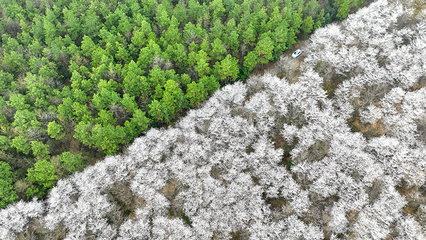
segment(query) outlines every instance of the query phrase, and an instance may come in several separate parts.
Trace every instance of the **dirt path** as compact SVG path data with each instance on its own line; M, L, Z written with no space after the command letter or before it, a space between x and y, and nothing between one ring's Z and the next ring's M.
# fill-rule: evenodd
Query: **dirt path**
M291 55L296 49L300 49L303 51L306 49L305 44L309 41L309 37L305 38L307 39L300 40L297 44L293 45L291 49L289 49L281 55L280 59L273 62L267 64L262 67L260 67L253 72L253 75L258 77L265 74L270 74L281 78L285 78L292 82L297 80L301 72L300 69L300 65L304 58L306 53L305 52L297 58L295 59L292 58Z

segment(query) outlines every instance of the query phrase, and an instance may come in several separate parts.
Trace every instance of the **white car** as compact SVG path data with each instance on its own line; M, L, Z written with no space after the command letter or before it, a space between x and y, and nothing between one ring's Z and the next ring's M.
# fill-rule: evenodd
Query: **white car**
M292 58L297 58L300 54L301 56L302 50L298 49L292 54Z

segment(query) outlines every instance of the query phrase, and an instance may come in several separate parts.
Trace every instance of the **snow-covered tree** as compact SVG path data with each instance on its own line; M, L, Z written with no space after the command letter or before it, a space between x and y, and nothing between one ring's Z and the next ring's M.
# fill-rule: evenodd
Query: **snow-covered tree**
M44 203L34 198L32 201L28 202L19 201L19 202L10 205L5 209L0 212L0 238L5 240L12 239L16 239L16 233L22 232L28 228L28 224L31 218L32 219L41 217L45 210Z
M424 11L407 22L413 11L397 3L378 0L351 16L341 24L332 24L316 30L311 38L300 67L300 75L291 81L268 74L249 78L246 83L238 82L220 89L197 109L190 110L186 116L167 129L152 129L138 139L121 155L111 156L65 179L59 180L46 199L12 205L0 212L0 239L13 239L30 230L37 222L39 237L50 239L55 231L62 231L65 239L310 239L425 239L425 226L424 186L426 177L425 118L426 95L424 79L426 74L425 48L426 28ZM414 204L420 205L414 210L406 207Z

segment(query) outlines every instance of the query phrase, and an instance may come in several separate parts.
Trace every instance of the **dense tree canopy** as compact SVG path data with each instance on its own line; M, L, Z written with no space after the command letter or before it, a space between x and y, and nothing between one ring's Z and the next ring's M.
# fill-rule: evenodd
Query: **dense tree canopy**
M425 197L426 169L426 137L424 133L426 110L426 67L424 63L426 15L405 1L378 0L342 22L316 31L303 48L305 56L295 59L285 56L263 75L250 77L245 83L237 82L220 89L198 109L191 110L171 128L151 128L144 136L137 138L124 153L112 156L58 181L45 199L14 203L0 211L0 239L6 239L180 239L310 239L374 239L425 240L426 210ZM176 87L180 82L172 79L164 80L167 87L151 89L159 95L151 102L165 114L174 112L160 106L165 103L179 103L179 97L166 96L172 92L179 96L184 93L191 102L198 84L219 81L206 76L198 81L186 81L186 92ZM59 168L57 158L53 157L49 161L40 160L29 171L30 190L39 190L57 180L55 176ZM90 138L100 135L100 143L104 144L100 129L105 128L109 135L115 130L106 111L97 115L102 121L92 120L81 125ZM63 168L78 166L81 157L65 151L59 160ZM139 109L131 116L147 123L146 113ZM143 11L156 17L161 18L147 3ZM198 11L187 18L205 18L205 13ZM170 6L164 5L162 15L171 14ZM190 8L200 9L200 4L190 1ZM113 104L114 114L119 112L118 104ZM301 65L290 69L286 65L295 63ZM222 1L223 7L228 10L227 1ZM275 74L286 74L282 79ZM123 106L122 112L130 114ZM124 16L117 11L117 18ZM125 128L130 124L126 119Z
M28 175L27 180L34 183L26 192L27 195L30 199L34 196L40 197L44 196L45 192L49 190L56 182L54 181L58 179L54 171L54 167L50 161L49 163L46 159L38 162L34 165L34 168L28 169Z
M13 189L13 183L16 178L9 165L9 164L6 163L2 161L0 163L0 209L1 209L5 208L8 204L13 202L18 199L18 197L16 193Z
M245 80L258 64L264 64L277 59L285 51L291 48L298 38L337 18L345 18L350 10L364 1L352 0L324 1L321 6L317 0L271 1L257 1L228 0L198 1L194 0L172 1L146 0L142 1L94 0L73 1L69 0L35 1L10 0L0 2L2 17L0 21L0 123L3 135L0 139L0 147L10 164L17 159L27 159L13 164L13 169L24 172L38 162L75 150L82 153L82 162L88 161L100 154L115 154L151 127L171 125L190 108L197 106L222 86L238 80ZM33 192L27 196L39 196L46 192L37 181L29 181Z

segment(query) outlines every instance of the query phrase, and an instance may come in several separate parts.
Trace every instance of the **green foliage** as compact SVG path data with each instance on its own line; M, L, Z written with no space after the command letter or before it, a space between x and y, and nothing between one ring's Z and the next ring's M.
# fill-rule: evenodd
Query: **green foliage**
M118 126L114 127L113 125L109 125L103 126L97 123L92 129L92 134L91 139L94 144L94 146L102 148L105 154L110 155L116 153L119 149L119 145L125 142L126 138L126 134L124 128L125 127Z
M133 113L138 109L138 106L135 100L135 97L130 95L126 93L125 95L124 93L121 103L126 109L127 110Z
M177 20L180 23L186 22L188 17L187 14L187 12L182 2L178 2L175 6L173 10L173 15Z
M185 67L187 60L187 51L185 48L185 46L179 43L174 45L173 44L172 51L172 55L171 53L172 58L175 63L176 66L181 67Z
M60 157L60 159L62 163L62 167L72 174L72 173L81 171L84 167L84 165L82 157L82 153L75 155L69 152L63 152Z
M168 80L164 86L165 89L164 92L162 100L163 105L167 110L168 115L172 118L175 118L178 112L184 107L186 99L185 99L183 91L181 90L176 82L172 80ZM170 122L170 118L166 121Z
M14 38L10 37L10 35L8 34L4 34L2 35L3 47L5 51L10 52L14 50L22 50L22 46L20 46L19 42Z
M153 118L154 119L158 121L170 121L169 118L166 107L159 101L157 100L153 100L149 105L149 113Z
M65 135L65 133L62 126L54 121L53 122L49 122L47 126L47 132L51 138L57 139L58 140L62 139Z
M137 129L139 132L148 130L151 120L144 115L146 115L145 112L144 112L139 109L137 109L133 115L131 119L131 122L135 124L136 127L137 125Z
M185 106L186 99L182 90L181 90L176 82L172 80L168 80L164 86L165 90L164 89L163 97L160 102L155 100L149 105L150 109L149 114L159 121L164 121L171 124L171 120L176 117L177 113Z
M195 67L198 73L198 75L200 78L210 73L211 68L209 67L209 63L210 59L206 52L205 52L202 50L200 50L197 55L196 58L196 67Z
M303 10L303 15L306 16L313 16L318 13L318 10L320 6L317 0L310 0L306 5L306 6Z
M74 88L71 90L72 94L72 99L76 102L83 104L87 103L89 101L89 97L87 96L86 92L78 88Z
M1 161L0 162L0 209L4 209L8 204L13 202L17 200L18 198L17 194L16 193L13 189L13 184L16 179L15 175L12 171L11 168L8 163Z
M34 102L37 102L37 99L46 99L46 97L52 94L52 90L50 86L45 84L44 78L28 72L25 78L24 79L26 86L27 90L27 98Z
M164 35L163 42L164 42L163 45L165 47L170 44L172 45L181 42L181 34L178 29L179 23L178 21L173 15L170 22L170 25L167 30L163 32L163 37Z
M225 42L229 49L232 54L236 55L238 50L239 44L239 33L238 35L237 31L231 31L226 38L226 42Z
M12 140L12 147L16 148L18 152L21 152L25 154L28 154L31 148L31 147L27 139L21 135L16 137Z
M252 71L257 64L257 56L255 52L249 52L245 58L244 59L244 67L245 67L250 71Z
M123 45L117 42L115 42L116 44L116 48L117 50L115 55L115 59L124 63L124 62L128 62L129 58L130 60L130 55L128 51L123 46Z
M230 55L227 55L225 59L215 66L217 74L220 80L225 80L226 82L230 82L235 81L239 74L238 61Z
M46 10L46 17L44 18L43 25L45 36L46 43L49 45L53 40L55 35L57 35L59 32L55 25L56 21L56 17L50 7L47 7Z
M208 92L204 89L204 85L202 82L196 83L197 82L192 82L188 85L187 90L186 97L189 101L190 105L193 107L197 106L198 104L206 99L208 95Z
M270 19L267 23L267 29L271 31L274 31L281 23L283 19L282 15L281 15L279 7L278 6L274 8L271 14Z
M156 86L158 85L162 86L165 84L166 80L166 75L164 71L158 66L156 66L150 71L148 80L147 85L148 88L145 93L149 94L150 95L154 94Z
M69 10L66 7L63 9L64 21L67 26L67 31L69 35L73 40L77 39L77 37L81 35L83 28L82 30L81 22L80 18L77 17L75 12L73 10Z
M11 125L16 128L16 129L19 133L23 133L31 126L39 127L42 125L37 121L35 113L31 112L27 109L23 109L25 110L17 110L14 117L14 121Z
M242 34L244 44L250 45L252 47L256 40L256 31L252 24L250 22L250 24L244 32L243 30L243 36Z
M348 16L350 9L350 1L352 0L336 0L334 3L335 7L339 8L338 9L336 17L340 19L344 19Z
M304 20L302 25L301 27L302 31L304 31L306 33L311 33L313 29L314 25L314 21L313 21L311 16L308 17Z
M209 34L209 38L212 40L217 39L221 39L224 31L224 27L220 19L216 19L213 21L213 25L215 25L210 29L211 33Z
M210 95L212 95L216 90L220 88L220 84L216 78L212 75L210 77L206 76L200 79L200 83L202 83L203 84L205 89L208 93Z
M53 164L45 160L35 162L34 168L28 169L27 180L34 184L27 190L26 194L28 198L32 198L34 196L40 198L46 194L49 189L53 186L58 178L55 174Z
M152 31L151 26L146 20L142 20L141 24L140 22L140 27L136 29L133 33L133 36L131 40L134 45L139 48L143 47L147 42L148 37L149 35Z
M203 39L202 43L200 45L200 49L207 53L211 52L210 51L210 45L207 39Z
M91 113L88 109L87 105L85 104L81 104L78 102L74 102L72 106L73 114L74 115L76 120L79 121L89 121L91 118Z
M11 51L10 53L4 52L3 64L8 72L12 72L13 73L19 72L25 65L25 61L23 57L23 54L19 54L15 51Z
M111 124L115 124L116 120L118 120L113 117L113 113L104 109L103 109L99 111L98 114L99 117L95 119L95 123L102 124L100 125L105 126Z
M130 120L131 121L126 121L124 125L124 129L127 136L126 141L128 142L135 138L136 137L140 136L141 132L146 131L149 127L151 123L151 120L147 117L145 116L145 112L144 112L139 109L137 109Z
M11 147L12 142L9 137L4 136L0 135L0 150L6 151L7 150Z
M182 74L180 80L181 85L182 89L186 90L187 89L187 85L191 82L191 80L190 76L186 74Z
M81 44L82 53L87 56L91 56L93 51L96 49L96 45L95 44L90 37L86 36L84 36L82 41Z
M85 121L81 121L76 125L74 130L75 132L74 136L73 137L85 145L90 147L93 145L93 141L91 140L90 135L92 127L92 124L89 122Z
M224 53L226 53L226 49L223 45L222 41L218 38L217 38L213 41L212 46L212 51L211 49L210 55L216 60L222 60L223 58Z
M75 70L72 73L71 80L70 78L72 90L73 89L79 89L87 93L92 91L89 90L92 89L94 84L89 80L85 79L85 78L79 71Z
M2 70L0 70L0 92L2 92L10 88L10 84L12 83L13 79L13 75L9 73L5 72Z
M141 69L145 69L149 67L155 55L160 55L161 53L161 49L159 45L155 43L155 41L154 40L150 40L147 46L141 49L137 62L137 63Z
M292 24L292 30L293 28L294 32L299 33L300 31L300 27L303 23L302 15L299 10L298 12L293 12L292 15L290 22L291 26Z
M214 0L210 2L209 8L212 13L212 15L213 19L217 19L222 17L224 14L226 10L225 9L222 0Z
M165 30L169 27L170 23L170 17L166 9L164 4L159 4L156 10L156 15L154 19L155 19L159 26L161 30Z
M133 60L123 69L123 71L122 75L124 76L123 85L123 86L125 93L130 95L131 96L137 97L139 96L143 86L143 83L146 82L146 78L141 75L145 73L144 72Z
M73 117L73 110L72 105L73 107L73 102L71 98L67 97L68 98L63 98L63 103L58 106L57 110L58 118L62 120L69 119Z
M262 36L255 49L254 48L254 53L255 53L257 57L257 61L261 63L266 63L272 60L272 55L274 47L274 43L273 42L269 36L265 35L266 36Z
M26 99L24 95L20 94L10 94L9 97L9 101L6 103L10 106L16 109L17 110L22 110L27 109L31 106L28 104L26 104Z
M327 22L326 23L325 12L323 8L318 14L317 12L316 19L318 23L319 24L315 23L320 26L324 26Z
M161 84L157 84L157 86L155 88L155 92L153 96L151 97L154 99L161 99L163 96L164 91L162 86Z
M210 96L221 86L233 81L246 79L258 63L265 64L280 57L283 52L290 48L302 34L307 34L337 18L345 18L353 7L361 4L361 0L338 0L319 3L318 0L254 1L217 0L199 1L195 0L179 1L134 0L128 1L51 1L43 0L38 4L27 1L0 1L0 7L4 15L1 23L0 94L0 125L5 136L0 136L0 149L12 155L28 155L18 157L32 157L30 149L40 159L48 159L46 139L51 146L61 146L60 151L70 151L71 145L65 134L74 132L74 136L83 146L101 149L106 154L112 154L153 125L171 124L186 108L195 107ZM27 189L28 196L43 196L47 191L35 183ZM51 138L47 139L46 132Z
M31 148L33 152L33 154L36 158L38 161L43 160L47 160L50 158L49 154L48 145L43 144L42 142L36 141L32 141L31 144Z
M114 91L109 90L105 88L102 88L95 94L93 96L92 102L95 108L99 111L107 108L111 105L115 103L120 103L121 101L121 99L118 93Z
M289 35L288 24L284 19L280 24L275 30L272 35L272 39L274 42L274 59L278 59L282 52L283 52L289 48Z

